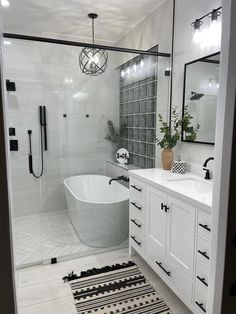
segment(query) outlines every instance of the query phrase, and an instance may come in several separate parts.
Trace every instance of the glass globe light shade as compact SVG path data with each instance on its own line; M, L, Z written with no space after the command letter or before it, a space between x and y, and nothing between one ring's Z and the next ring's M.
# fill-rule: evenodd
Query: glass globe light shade
M79 63L82 73L92 76L96 76L100 75L105 72L107 66L108 56L108 52L102 49L92 48L84 47L86 48L83 48L79 56Z

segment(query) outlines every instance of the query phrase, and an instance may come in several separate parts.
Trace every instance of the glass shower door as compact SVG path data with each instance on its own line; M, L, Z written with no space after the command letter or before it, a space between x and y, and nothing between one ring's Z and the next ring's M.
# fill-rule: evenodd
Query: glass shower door
M42 204L42 188L44 183L43 176L39 177L42 170L40 134L39 106L44 104L41 55L37 43L15 40L12 39L8 45L4 45L4 54L5 78L15 83L16 91L7 91L7 115L11 145L18 143L18 147L12 145L10 153L10 163L12 190L12 207L13 242L15 262L17 267L22 267L42 262L41 208ZM30 155L30 146L31 148L31 158ZM31 172L33 171L35 176Z

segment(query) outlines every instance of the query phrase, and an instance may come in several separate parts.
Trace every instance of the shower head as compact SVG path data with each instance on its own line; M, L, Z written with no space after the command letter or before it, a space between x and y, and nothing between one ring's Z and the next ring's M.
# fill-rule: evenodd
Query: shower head
M204 96L204 94L194 92L193 90L191 93L190 101L191 100L198 100Z

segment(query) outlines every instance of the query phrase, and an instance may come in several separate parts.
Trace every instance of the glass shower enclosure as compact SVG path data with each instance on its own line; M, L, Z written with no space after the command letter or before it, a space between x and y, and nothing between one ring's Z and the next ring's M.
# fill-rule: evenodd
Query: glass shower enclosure
M154 140L156 133L156 117L159 112L168 118L170 79L168 73L170 58L111 51L108 52L108 66L104 74L94 77L83 74L79 67L78 58L82 48L18 39L9 39L11 44L5 45L4 50L5 78L15 83L15 91L7 91L7 115L11 147L10 158L11 180L12 180L14 253L16 266L19 267L86 255L127 246L128 238L116 247L95 248L82 242L69 217L64 183L64 179L78 175L106 175L106 162L114 159L114 147L105 139L108 121L112 121L115 126L123 130L120 139L120 147L126 148L130 153L129 163L141 168L155 167L156 147Z

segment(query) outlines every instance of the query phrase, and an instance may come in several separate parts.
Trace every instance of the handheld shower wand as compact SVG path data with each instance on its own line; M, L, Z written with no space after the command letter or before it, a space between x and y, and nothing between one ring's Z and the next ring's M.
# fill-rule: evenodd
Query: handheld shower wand
M40 128L40 132L41 152L41 170L39 175L35 174L34 170L33 169L33 163L32 144L32 130L28 130L29 140L29 153L28 157L29 171L35 178L40 178L43 174L44 170L44 166L43 143L44 142L44 150L46 151L47 149L47 130L46 125L47 127L46 118L46 107L44 106L39 106L39 116ZM43 142L43 128L44 130L44 140Z

